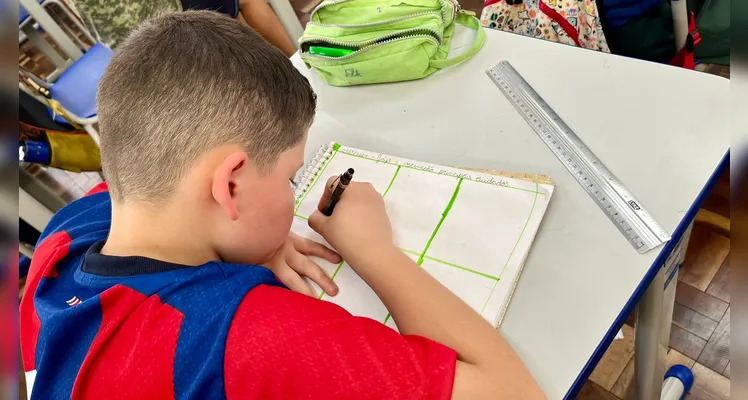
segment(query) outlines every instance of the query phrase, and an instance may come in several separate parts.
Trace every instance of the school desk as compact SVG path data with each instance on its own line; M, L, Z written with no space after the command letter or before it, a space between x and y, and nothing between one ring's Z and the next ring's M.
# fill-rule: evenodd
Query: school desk
M555 179L556 188L501 329L550 399L574 398L637 303L639 308L636 347L637 390L642 398L659 398L672 310L673 282L668 293L662 291L682 260L689 227L707 190L729 161L729 81L717 76L561 45L488 29L486 45L472 60L419 81L343 88L328 86L295 55L291 61L309 79L318 96L318 116L310 131L306 154L309 159L321 144L334 140L345 145L443 165L545 174ZM525 122L484 73L487 67L507 59L637 198L673 237L671 241L642 255L635 250ZM452 46L455 51L469 41L470 32L460 30ZM671 253L670 266L662 268Z

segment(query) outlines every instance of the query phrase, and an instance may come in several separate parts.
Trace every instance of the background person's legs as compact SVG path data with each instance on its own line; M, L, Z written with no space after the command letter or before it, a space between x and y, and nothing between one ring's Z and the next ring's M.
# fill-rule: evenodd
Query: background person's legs
M258 32L269 42L280 49L289 56L293 55L296 50L276 15L266 0L239 0L239 12L238 19L244 21Z

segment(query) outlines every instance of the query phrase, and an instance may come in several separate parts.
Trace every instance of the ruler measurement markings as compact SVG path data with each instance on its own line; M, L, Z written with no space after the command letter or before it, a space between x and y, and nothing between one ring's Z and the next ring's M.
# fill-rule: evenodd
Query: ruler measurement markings
M528 123L564 166L638 251L642 253L671 238L644 209L628 190L616 178L560 117L520 75L505 61L487 70L489 76L510 101L514 107Z
M570 165L569 164L572 160L565 151L560 154L565 157L561 160L571 172L577 171L577 175L582 176L583 172L577 163ZM600 195L599 191L596 190L594 193L589 193L595 196L599 200L604 201L608 200L605 197ZM534 123L536 123L534 127L537 128L542 129L542 125L537 124L537 118L533 115L527 115L532 119ZM560 146L556 140L552 140L550 144L555 145L556 152L562 150L562 146ZM550 139L552 136L548 135L546 130L541 131L545 136L546 139ZM554 116L553 121L557 123L559 122L560 118ZM523 104L519 109L521 111L527 108ZM611 205L607 205L606 209L610 209ZM629 233L632 229L627 229L626 232ZM544 106L543 109L547 109L550 107ZM583 181L585 182L588 180L583 177ZM588 187L592 187L592 185L585 185ZM586 149L586 146L583 146L582 149ZM517 97L516 95L512 96L516 99ZM580 183L584 185L584 183L580 181ZM597 165L597 162L593 163Z

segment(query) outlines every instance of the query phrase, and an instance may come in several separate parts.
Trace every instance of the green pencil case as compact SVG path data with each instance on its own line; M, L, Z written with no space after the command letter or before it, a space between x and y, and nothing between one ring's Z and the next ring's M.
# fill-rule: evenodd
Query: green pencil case
M302 59L308 67L315 69L328 84L335 86L345 86L404 81L424 78L438 70L458 64L470 58L480 50L485 42L485 33L474 13L462 10L456 1L446 0L404 0L384 1L362 0L325 0L313 10L303 36L299 39ZM456 23L477 31L476 39L470 48L459 56L448 58L449 49ZM324 47L338 50L325 52L329 54L345 54L340 56L313 54L309 50L313 47Z

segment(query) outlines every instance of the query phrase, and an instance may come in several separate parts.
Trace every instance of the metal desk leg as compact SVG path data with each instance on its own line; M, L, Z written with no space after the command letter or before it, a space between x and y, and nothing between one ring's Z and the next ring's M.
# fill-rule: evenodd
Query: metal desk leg
M21 28L24 33L30 42L46 56L54 65L57 69L64 70L66 66L66 62L60 55L44 38L35 28L33 21L30 21Z
M665 278L665 272L663 267L657 275L641 299L638 305L635 332L635 347L636 399L657 399L660 395L662 381L665 371L665 361L664 352L660 343L660 326L664 318L662 309L664 294L663 289Z
M678 269L682 265L690 236L691 227L689 227L674 249L641 299L638 305L635 332L635 389L636 399L648 400L660 398L665 370L666 357L669 345L669 339Z

